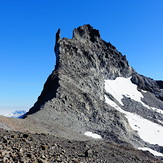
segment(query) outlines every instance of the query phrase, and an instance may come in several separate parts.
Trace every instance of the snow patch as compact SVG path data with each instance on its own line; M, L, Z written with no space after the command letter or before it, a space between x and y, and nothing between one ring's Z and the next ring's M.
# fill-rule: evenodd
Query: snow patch
M163 124L163 121L159 120L156 120L160 123Z
M149 148L143 147L144 148L140 147L137 149L145 151L149 151L151 153L156 156L162 156L163 158L163 154Z
M137 90L137 85L133 84L130 79L132 78L130 77L128 78L118 77L114 80L105 80L105 90L111 94L117 101L118 99L118 101L122 106L123 104L122 102L123 96L129 97L134 100L139 102L143 102L141 100L142 97L143 99L143 95Z
M125 111L119 107L116 103L111 100L106 96L105 97L106 103L107 103L112 106L119 111L125 115L128 120L130 125L133 130L137 131L137 132L141 139L152 144L157 144L161 146L163 146L163 127L160 125L150 121L140 116L133 113L132 113Z
M152 144L157 144L161 146L163 146L163 127L160 125L150 121L138 115L131 113L127 112L129 113L126 113L126 118L127 118L132 129L137 131L141 139L143 139L143 140Z
M141 92L146 93L148 92L144 90L140 90L142 91Z
M103 138L99 135L88 131L84 133L84 135L97 139L101 139Z
M120 108L115 102L110 99L105 95L105 102L116 109L117 110L121 112L122 113L126 114L127 112ZM110 92L109 91L109 93L110 93Z
M148 106L149 109L151 109L156 112L160 114L163 114L163 110L155 108L156 107L152 107Z
M163 127L160 125L150 121L136 114L129 112L125 111L120 107L113 101L106 96L105 97L105 101L110 105L125 115L128 120L130 125L133 130L136 130L141 139L152 144L157 144L161 146L163 146L162 136L163 134ZM121 105L123 105L122 100L124 95L125 96L129 97L132 99L143 104L143 105L149 109L151 109L158 112L162 114L162 110L152 107L150 107L142 102L141 99L144 96L137 90L137 86L130 81L130 78L125 78L119 77L114 80L105 80L105 88L106 92L110 93Z
M145 107L148 109L152 110L158 113L163 114L163 110L155 108L156 107L151 107L142 102L143 94L139 91L137 89L137 85L133 84L130 79L132 78L130 77L128 78L118 77L114 80L105 80L105 90L111 94L123 107L124 104L122 102L123 97L125 96L132 99L133 100L139 102ZM141 90L143 92L147 92L142 90Z

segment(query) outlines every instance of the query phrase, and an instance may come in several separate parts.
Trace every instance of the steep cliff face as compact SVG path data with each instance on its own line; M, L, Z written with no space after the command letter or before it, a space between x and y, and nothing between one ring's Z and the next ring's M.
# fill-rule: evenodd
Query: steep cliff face
M158 109L163 110L162 95L162 81L156 81L138 74L129 65L125 55L124 57L111 43L108 43L101 39L99 31L89 25L85 25L74 29L72 39L60 38L60 31L59 29L56 35L55 53L56 55L56 64L55 69L48 78L45 84L42 92L37 101L27 114L27 118L33 118L48 124L59 124L73 131L83 134L88 131L101 135L103 139L109 140L121 144L130 144L136 147L149 146L154 149L154 147L140 137L130 126L128 117L129 113L136 114L160 125L163 125L163 114L157 113L149 108L156 106ZM136 88L135 83L139 90L135 89L134 90L140 97L140 99L134 99L134 93L131 98L130 92L124 94L125 89L118 94L119 90L115 91L111 83L119 78L122 81L128 82L132 87ZM109 89L106 89L106 82L109 87ZM120 89L125 86L120 85ZM158 116L158 121L157 119L153 116ZM160 146L157 146L158 150L159 152ZM130 84L130 77L132 82Z
M99 31L93 28L89 25L85 25L73 30L73 38L71 39L64 38L60 38L59 30L56 35L56 43L55 47L56 61L56 68L49 77L47 81L44 86L44 88L41 95L33 108L30 109L29 114L38 111L43 104L49 100L60 96L59 89L63 94L70 91L74 94L75 91L68 88L68 85L73 86L74 90L76 88L83 92L96 96L103 101L104 99L104 79L114 79L119 76L128 77L135 71L128 65L128 61L126 60L126 56L124 56L110 43L103 41L100 37ZM66 95L70 97L70 94ZM60 89L65 89L65 91Z
M55 50L57 60L56 63L56 68L48 78L45 84L42 92L34 106L29 110L28 114L36 113L34 116L38 116L42 120L51 123L51 121L61 124L79 132L83 133L87 131L98 133L104 138L116 141L127 142L131 139L134 133L130 128L125 117L110 106L105 103L105 84L104 80L108 78L110 79L114 79L119 76L128 77L133 73L133 69L129 66L125 56L124 56L112 45L102 40L100 37L99 31L94 29L89 25L85 25L73 30L73 39L61 38L60 37L59 31L57 32Z
M131 81L138 86L138 88L142 89L146 91L148 91L152 93L159 99L163 101L163 91L161 90L163 87L163 81L156 81L150 78L148 78L135 72L136 73L133 73Z

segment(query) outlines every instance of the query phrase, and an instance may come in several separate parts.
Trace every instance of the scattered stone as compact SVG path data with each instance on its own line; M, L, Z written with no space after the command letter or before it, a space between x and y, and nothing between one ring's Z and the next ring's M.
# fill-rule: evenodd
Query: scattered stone
M90 149L89 149L85 151L85 157L92 157L93 153L94 152Z
M155 163L153 162L160 163L162 162L156 158L148 152L138 151L131 148L124 148L124 147L109 143L105 143L105 141L88 141L84 142L73 140L71 140L71 143L68 142L69 140L62 138L58 138L52 135L48 135L28 134L32 138L30 142L25 142L21 139L12 139L13 131L11 132L0 129L0 144L3 143L4 134L8 136L4 138L11 142L5 146L1 146L0 153L0 162L5 163L56 163L90 163L100 163L106 162L104 163L117 162L128 162L133 163L137 162L138 163L146 163L148 162ZM67 150L67 145L69 147ZM52 146L54 148L52 151ZM20 132L13 132L18 133ZM41 143L44 142L44 144Z
M23 138L28 138L30 136L27 134L23 134Z

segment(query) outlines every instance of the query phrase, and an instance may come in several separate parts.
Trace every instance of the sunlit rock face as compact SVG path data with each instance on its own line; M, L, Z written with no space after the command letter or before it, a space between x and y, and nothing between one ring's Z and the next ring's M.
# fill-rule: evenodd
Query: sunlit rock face
M56 64L55 68L48 78L41 94L36 102L26 115L26 118L34 118L52 125L55 124L59 124L70 129L71 130L83 134L89 131L89 132L100 135L102 139L112 141L121 144L127 144L139 148L146 146L154 149L156 148L159 153L160 146L155 146L142 139L138 132L132 125L127 112L137 115L152 122L162 126L163 122L163 115L149 108L152 107L163 111L162 92L162 81L156 81L136 73L134 69L129 66L126 56L121 54L112 44L101 39L100 32L89 25L85 25L74 29L72 39L64 38L60 38L60 31L59 29L56 35L56 43L54 48L56 56ZM119 84L110 84L106 89L106 81L116 82L119 77L127 81L128 85L133 85L135 93L140 95L139 98L130 98L137 95L127 92L125 94L125 89L120 93L115 87Z
M99 31L95 29L89 25L85 25L80 27L79 27L73 31L73 38L71 39L64 38L60 38L60 29L56 35L55 53L57 59L55 69L49 77L47 81L44 86L42 93L38 100L38 103L35 104L34 108L30 110L30 113L34 112L42 105L47 101L59 95L58 89L65 88L63 89L68 89L67 85L75 85L74 89L79 87L81 91L87 93L87 92L93 94L97 96L104 101L104 94L103 96L104 88L104 79L114 79L119 76L128 77L133 73L133 69L128 65L128 61L126 60L126 56L124 56L119 52L117 50L111 43L108 43L101 39ZM74 93L73 89L71 93Z

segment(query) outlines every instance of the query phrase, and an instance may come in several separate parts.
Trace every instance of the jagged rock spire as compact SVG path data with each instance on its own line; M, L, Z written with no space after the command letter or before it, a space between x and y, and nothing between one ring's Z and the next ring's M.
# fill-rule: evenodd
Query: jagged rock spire
M73 31L73 38L80 39L87 39L93 41L91 42L95 42L99 37L100 39L100 35L99 30L94 29L91 25L87 24L88 25L81 26L77 28L76 27Z
M56 34L56 44L59 40L60 38L60 28L59 28Z

